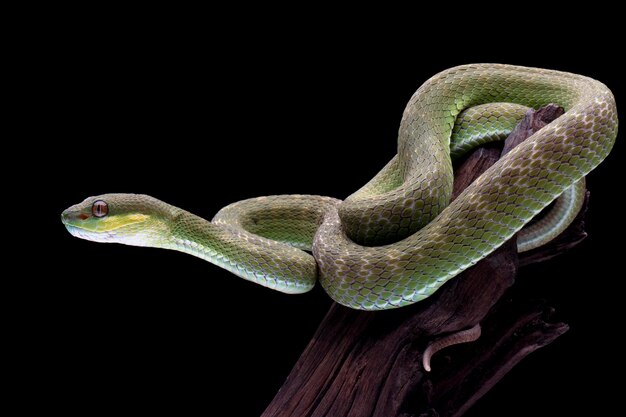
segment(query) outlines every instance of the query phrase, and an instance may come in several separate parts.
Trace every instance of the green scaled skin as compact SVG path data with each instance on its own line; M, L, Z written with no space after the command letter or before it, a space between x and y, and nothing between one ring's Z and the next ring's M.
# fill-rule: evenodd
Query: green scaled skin
M613 95L603 83L580 75L540 69L494 64L477 64L451 68L431 78L413 95L403 114L398 136L398 154L367 184L343 201L327 197L295 195L264 197L237 202L221 210L211 222L149 196L129 194L113 194L91 197L63 212L62 221L74 236L100 242L112 242L177 250L197 256L222 267L243 278L286 293L300 293L310 290L318 279L334 301L352 308L364 310L392 309L425 299L450 279L488 255L519 231L519 250L530 250L556 237L572 220L582 204L584 177L609 154L617 133L617 114ZM505 137L529 108L536 108L552 103L565 107L566 113L540 130L499 160L450 204L453 179L452 161L479 144ZM561 195L559 200L545 217L522 230L532 218Z

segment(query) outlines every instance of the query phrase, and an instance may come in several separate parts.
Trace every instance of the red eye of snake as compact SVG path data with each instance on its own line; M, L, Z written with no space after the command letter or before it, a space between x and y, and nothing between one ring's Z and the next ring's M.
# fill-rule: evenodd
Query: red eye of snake
M108 213L108 206L106 202L101 200L98 200L93 203L92 208L92 214L96 217L100 218L106 216Z

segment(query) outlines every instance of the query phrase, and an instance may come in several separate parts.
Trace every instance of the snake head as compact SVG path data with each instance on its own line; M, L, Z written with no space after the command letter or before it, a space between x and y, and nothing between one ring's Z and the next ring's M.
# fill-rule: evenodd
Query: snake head
M73 236L92 241L109 243L113 242L136 246L160 246L166 234L168 220L174 215L165 203L147 195L129 194L105 194L98 196L90 197L78 204L74 205L63 211L61 218L64 225Z

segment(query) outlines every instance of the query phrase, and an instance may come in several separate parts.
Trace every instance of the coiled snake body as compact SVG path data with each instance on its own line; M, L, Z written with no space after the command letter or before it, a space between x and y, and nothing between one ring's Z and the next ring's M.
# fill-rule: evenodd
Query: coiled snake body
M318 278L326 291L338 303L357 309L374 310L401 307L427 298L448 280L488 255L526 225L537 213L563 194L552 220L539 222L520 237L520 251L543 244L564 228L580 206L583 178L610 153L617 131L617 115L613 95L604 84L584 76L548 70L493 64L459 66L438 74L422 85L409 101L400 124L397 155L371 181L344 201L327 197L302 195L263 197L235 203L221 210L211 222L146 195L110 194L89 198L63 212L62 221L73 235L90 240L179 250L205 259L244 278L286 293L299 293L311 290ZM536 133L501 159L449 205L453 178L451 154L456 157L480 142L502 138L529 107L537 108L553 102L565 108L565 114Z

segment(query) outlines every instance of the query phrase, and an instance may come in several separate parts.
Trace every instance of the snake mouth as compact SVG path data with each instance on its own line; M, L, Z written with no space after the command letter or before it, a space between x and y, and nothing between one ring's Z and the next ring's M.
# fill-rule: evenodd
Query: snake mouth
M69 229L70 227L75 228L81 228L78 223L85 219L85 215L81 213L77 213L69 209L62 212L61 216L61 220L64 225Z
M87 240L102 242L108 242L113 239L114 235L108 231L95 229L85 222L88 219L92 216L86 215L82 212L78 212L68 209L61 214L61 219L63 224L72 236Z
M68 232L74 237L86 240L98 242L110 242L113 240L113 236L111 233L90 231L90 230L68 223L63 223Z
M82 239L96 242L105 243L113 243L117 241L116 235L108 231L93 231L68 223L64 223L65 227L72 236Z
M65 226L69 233L73 236L81 238L85 238L86 236L86 230L76 226L66 223L64 223Z
M86 238L86 234L88 233L88 229L82 227L80 223L84 220L84 215L68 209L62 212L61 216L61 220L63 224L66 228L73 236L82 238Z
M70 234L73 236L85 239L87 239L89 234L88 231L82 228L72 224L65 221L63 221L64 225Z

